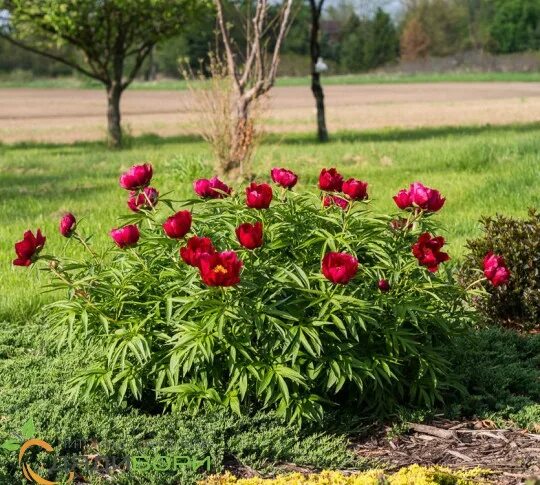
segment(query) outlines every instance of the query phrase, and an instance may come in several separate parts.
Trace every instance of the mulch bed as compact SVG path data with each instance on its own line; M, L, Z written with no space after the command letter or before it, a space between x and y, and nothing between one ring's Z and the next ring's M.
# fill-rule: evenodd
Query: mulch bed
M355 442L354 449L359 456L378 461L391 471L417 463L424 466L437 465L453 468L467 469L476 467L490 469L496 473L491 477L495 483L506 484L519 484L532 477L540 478L540 435L521 430L497 429L490 421L454 421L443 420L434 422L430 425L410 424L410 432L390 440L384 431Z
M352 446L356 454L391 472L415 464L426 466L442 466L454 469L482 468L495 472L487 478L489 482L502 485L521 484L532 478L532 483L540 485L540 435L521 430L509 429L497 429L494 423L487 421L459 421L439 420L427 425L411 423L409 432L394 438L389 438L388 433L389 429L381 429L366 436L353 441ZM238 477L248 477L261 476L259 472L231 457L225 468ZM291 463L281 463L276 467L282 473L298 472L307 474L319 471ZM343 470L345 474L354 473L354 470Z

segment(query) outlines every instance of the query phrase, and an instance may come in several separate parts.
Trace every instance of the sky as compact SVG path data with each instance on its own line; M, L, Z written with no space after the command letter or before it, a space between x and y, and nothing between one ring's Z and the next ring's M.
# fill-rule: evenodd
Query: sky
M383 6L384 10L391 14L394 18L398 16L402 9L402 0L345 0L348 3L355 5L361 6L363 4L372 4L376 6L379 5ZM343 2L344 0L330 0L326 0L325 5L329 6L332 5L336 5Z

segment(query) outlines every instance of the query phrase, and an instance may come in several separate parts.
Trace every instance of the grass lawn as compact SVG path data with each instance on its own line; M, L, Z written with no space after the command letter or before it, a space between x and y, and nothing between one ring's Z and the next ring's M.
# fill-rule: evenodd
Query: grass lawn
M444 73L376 73L337 75L328 75L323 78L323 85L391 84L402 83L466 82L540 82L540 72L461 72L457 71ZM7 76L0 76L0 88L95 88L104 89L101 83L90 79L76 77L20 79ZM151 82L135 81L129 89L152 90L183 90L188 88L185 80L164 79L157 81ZM311 81L309 76L302 76L298 77L284 77L278 78L276 85L281 86L309 86Z
M315 144L307 134L269 139L257 152L254 170L266 180L271 166L285 166L299 172L301 185L315 187L320 167L337 166L346 177L353 176L369 181L374 207L389 211L395 207L391 198L399 189L416 180L437 188L447 197L447 204L438 216L444 225L451 255L456 258L463 254L465 241L479 233L478 218L485 213L526 214L527 207L540 206L540 125L517 125L504 127L476 127L381 131L336 134L330 144ZM11 267L14 243L26 229L40 227L48 238L47 251L58 254L65 242L58 234L57 225L61 212L70 210L83 220L83 232L96 234L95 244L110 244L107 233L117 222L117 216L127 213L125 192L118 187L118 176L122 170L137 162L151 161L156 169L154 183L161 192L173 191L178 199L190 193L193 178L212 175L210 154L204 142L191 138L165 139L149 136L134 140L131 147L118 152L110 151L100 144L0 146L0 185L4 194L0 216L0 308L3 315L25 312L28 306L39 305L39 288L43 281L34 268L29 271Z
M337 421L298 431L268 415L238 418L220 413L194 418L170 415L154 416L129 407L121 409L98 398L75 404L67 403L63 390L66 380L85 364L84 352L55 353L35 312L47 296L40 296L40 286L47 281L36 269L12 268L13 245L27 228L41 228L48 239L45 253L60 254L66 241L58 234L57 223L63 211L71 210L80 218L82 232L95 234L94 245L111 244L107 232L118 223L117 217L126 213L126 192L118 187L119 172L137 162L152 161L155 171L153 183L162 193L173 191L176 199L190 194L192 179L212 175L211 157L205 143L193 138L163 138L148 136L132 140L129 148L111 152L98 142L72 145L0 145L0 184L3 195L0 223L0 442L32 416L40 437L46 438L62 456L82 453L69 443L83 440L85 454L147 454L147 442L154 440L153 452L210 456L218 471L230 460L263 472L271 470L275 461L325 468L363 468L366 464L347 449L347 433L354 427L362 428L362 423L345 420L341 431ZM540 125L514 125L510 126L418 129L336 134L328 145L316 144L307 134L269 138L256 153L255 170L261 178L268 179L269 168L278 165L298 171L303 187L315 187L320 167L337 166L345 177L356 177L369 181L374 207L393 211L392 195L416 179L441 190L448 202L437 217L443 222L451 256L459 262L466 239L479 233L478 217L498 212L524 216L530 206L540 207ZM497 419L511 419L525 428L540 422L540 380L538 375L540 338L526 339L496 330L463 339L449 356L466 386L477 394L467 399L456 398L448 403L457 416L464 412ZM144 471L138 480L120 475L111 483L191 483L195 473L170 475ZM16 459L0 449L0 483L14 483L13 477L21 478ZM101 472L90 483L110 483Z

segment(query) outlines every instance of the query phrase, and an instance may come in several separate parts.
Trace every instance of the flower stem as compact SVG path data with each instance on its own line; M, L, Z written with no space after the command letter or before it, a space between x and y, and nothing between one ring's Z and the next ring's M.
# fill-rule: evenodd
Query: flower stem
M93 251L81 235L74 231L73 235L76 240L80 242L87 251L97 260L98 260L97 254Z
M484 282L482 281L487 281L487 278L483 277L482 277L477 280L476 280L468 285L465 289L465 291L467 291L479 283Z

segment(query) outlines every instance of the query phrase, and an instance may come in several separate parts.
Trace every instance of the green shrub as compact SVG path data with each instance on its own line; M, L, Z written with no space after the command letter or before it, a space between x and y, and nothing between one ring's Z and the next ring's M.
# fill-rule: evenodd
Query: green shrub
M540 335L520 335L510 330L493 327L469 332L455 339L453 345L446 348L445 355L450 362L455 375L459 377L459 383L464 392L454 392L444 395L450 417L475 416L483 419L491 418L497 421L510 420L522 427L537 430L540 425L540 352Z
M150 187L131 195L131 206L146 206L123 219L129 225L110 234L122 249L111 249L82 261L50 259L49 269L57 276L50 288L64 291L68 297L47 307L47 317L58 345L85 343L88 368L71 381L73 396L101 391L119 401L136 401L152 412L160 409L160 403L195 413L202 407L226 406L239 414L242 406L270 409L292 420L321 420L324 405L352 403L365 409L386 410L397 402L432 404L449 381L449 371L440 349L469 322L465 291L455 282L449 265L438 266L449 258L442 250L443 238L430 238L436 227L430 214L445 204L439 193L418 184L398 194L399 207L410 208L406 219L372 213L365 198L365 184L355 181L342 184L351 197L324 196L282 189L269 208L272 189L266 184L250 186L246 203L242 192L226 197L229 188L214 180L221 192L211 192L208 181L197 182L197 192L222 196L180 202L160 197L160 208L187 207L193 212L193 232L213 240L203 257L195 255L182 239L189 227L173 240L163 233L161 212L155 210L157 192ZM61 233L87 245L68 219ZM242 223L254 223L241 246L235 235ZM16 264L30 264L36 259L20 253ZM263 241L252 233L262 223ZM179 245L183 260L199 266L198 270L178 258ZM129 176L124 175L122 185L129 186ZM27 243L40 247L40 240ZM415 205L418 198L426 209ZM151 169L139 167L143 175Z
M293 462L301 466L316 467L320 464L328 468L358 467L363 464L347 447L347 442L343 437L289 425L271 413L248 413L240 418L226 410L202 413L197 418L181 413L150 415L133 408L110 403L97 396L75 403L66 400L66 383L72 375L82 369L87 358L80 348L58 354L44 335L42 321L37 319L26 322L0 322L0 400L2 409L0 423L0 484L12 484L23 477L17 462L17 451L9 452L1 448L1 444L20 430L29 417L35 422L36 436L54 446L54 454L43 453L31 458L30 464L37 470L41 461L46 464L54 457L64 457L99 454L103 456L153 456L153 455L211 457L212 473L220 472L232 457L249 467L275 472L279 461ZM102 473L82 475L91 484L124 483L188 484L202 478L205 468L196 471L189 469L162 472L154 470L127 470L119 466L107 480Z
M463 279L468 283L477 278L477 274L470 270L474 267L478 267L487 252L492 251L503 256L511 272L511 278L506 285L495 287L489 283L484 285L488 295L488 299L479 297L475 299L478 308L490 319L503 325L523 327L527 329L535 328L540 329L540 213L531 209L527 219L520 219L499 215L495 217L484 217L481 221L484 228L484 234L479 238L468 242L467 247L469 251L465 258L463 273Z

